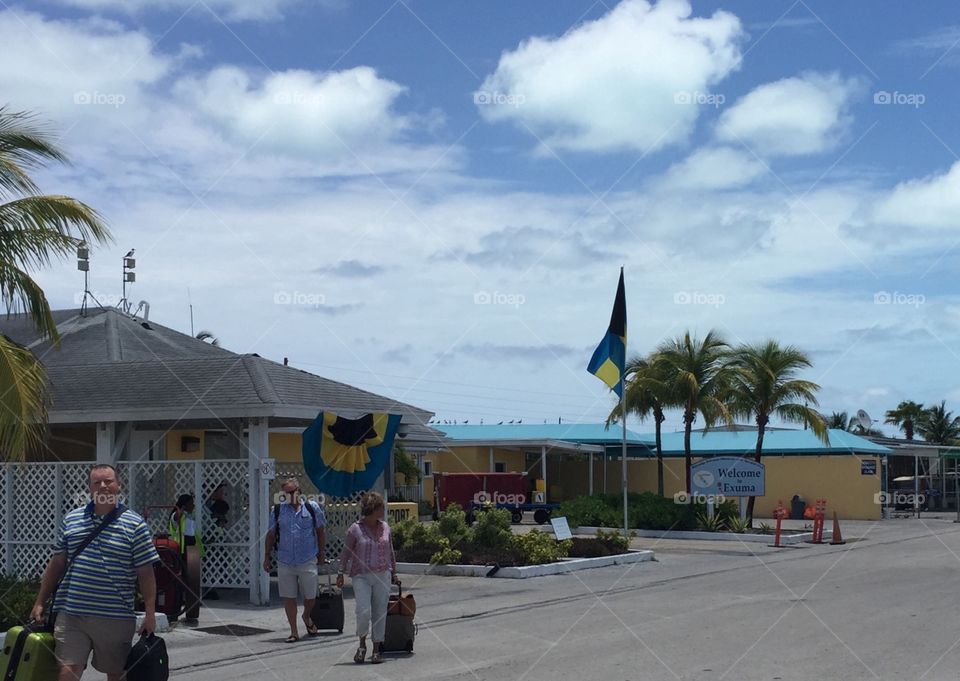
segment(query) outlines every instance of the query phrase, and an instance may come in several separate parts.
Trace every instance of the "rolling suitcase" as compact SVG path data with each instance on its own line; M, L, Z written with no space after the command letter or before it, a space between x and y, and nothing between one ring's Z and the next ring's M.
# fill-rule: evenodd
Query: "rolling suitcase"
M50 681L57 678L59 673L59 665L54 651L55 645L52 629L43 624L34 623L21 627L14 627L7 631L0 660L0 681Z
M417 631L417 626L414 621L414 614L417 607L411 594L403 595L401 583L397 582L398 594L390 596L386 620L385 636L382 649L386 652L413 652L413 646Z
M316 627L321 630L335 630L342 634L344 626L344 606L342 590L333 585L328 573L328 584L319 586L315 603L311 612L311 620Z
M169 660L164 640L151 632L149 635L142 635L132 647L125 665L126 681L168 681L169 675Z

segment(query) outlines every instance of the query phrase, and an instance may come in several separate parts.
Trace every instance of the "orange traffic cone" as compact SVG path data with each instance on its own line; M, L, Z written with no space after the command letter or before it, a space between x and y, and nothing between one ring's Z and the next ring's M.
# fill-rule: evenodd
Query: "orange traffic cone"
M833 527L831 545L842 545L846 543L842 537L836 509L833 514Z

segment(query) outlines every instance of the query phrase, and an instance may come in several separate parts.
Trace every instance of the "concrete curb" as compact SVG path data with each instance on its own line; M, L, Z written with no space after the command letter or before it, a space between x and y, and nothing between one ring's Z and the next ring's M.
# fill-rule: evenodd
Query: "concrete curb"
M503 567L493 576L498 578L519 579L567 573L580 570L624 564L633 564L654 560L654 552L650 550L630 550L628 553L602 557L565 559L557 563L520 567ZM423 563L409 563L397 562L398 573L443 576L485 577L492 566L460 565L434 565Z
M740 534L728 532L678 531L643 530L631 530L631 534L645 538L713 541L723 541L746 542L772 544L774 540L774 534ZM781 534L781 546L798 544L811 541L813 536L812 531L796 534ZM576 535L593 536L599 530L610 532L619 531L622 535L622 529L582 526L573 530ZM823 538L826 543L832 537L832 530L824 529Z

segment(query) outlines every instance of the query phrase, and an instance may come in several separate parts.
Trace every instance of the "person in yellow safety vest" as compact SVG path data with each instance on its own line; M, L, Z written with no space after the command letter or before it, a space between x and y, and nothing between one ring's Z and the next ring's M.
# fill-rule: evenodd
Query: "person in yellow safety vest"
M187 494L178 496L174 511L170 517L168 525L168 535L179 544L184 566L184 578L182 584L185 592L183 601L184 605L185 623L189 625L197 625L201 599L201 558L205 552L200 531L199 523L195 521L192 515L195 509L194 496Z

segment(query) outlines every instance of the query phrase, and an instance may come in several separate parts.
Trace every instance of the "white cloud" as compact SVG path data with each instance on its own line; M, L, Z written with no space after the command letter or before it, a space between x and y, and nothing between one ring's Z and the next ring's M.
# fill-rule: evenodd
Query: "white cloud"
M392 140L407 127L407 120L390 110L396 99L405 89L402 85L380 78L370 67L358 67L344 71L323 73L296 70L270 74L257 83L246 70L231 66L218 67L202 78L185 78L175 87L177 94L212 121L230 137L246 145L252 145L280 153L326 161L346 157Z
M672 189L699 190L716 190L745 186L768 171L766 166L749 153L725 147L699 149L682 161L671 166L659 186Z
M874 219L881 223L923 228L956 230L960 220L960 162L956 162L946 173L908 181L897 185L890 194L876 205L874 211Z
M147 89L169 73L174 60L153 52L151 40L142 33L125 29L111 22L99 21L73 22L48 20L37 14L10 10L0 12L0 44L8 46L0 63L0 89L11 108L34 111L43 116L64 120L130 120L147 108L144 101Z
M652 150L687 140L703 104L696 101L741 64L738 43L743 34L737 17L720 10L708 18L691 18L691 8L687 0L664 0L653 6L644 0L625 0L604 17L586 23L557 38L530 37L515 50L503 54L496 69L474 95L482 115L489 121L510 121L530 128L550 146L583 151Z
M210 10L225 19L242 20L280 19L284 10L299 3L307 4L300 0L205 0L201 3L191 0L58 0L62 4L93 11L106 11L129 14L139 13L145 11L197 12L199 14L207 14ZM313 0L312 4L317 4L329 7L340 7L346 0Z
M864 87L858 79L846 79L836 73L826 74L806 73L796 77L787 78L758 86L723 113L717 126L717 137L724 142L747 144L760 155L799 155L819 153L832 148L842 137L851 121L848 111L851 101Z

